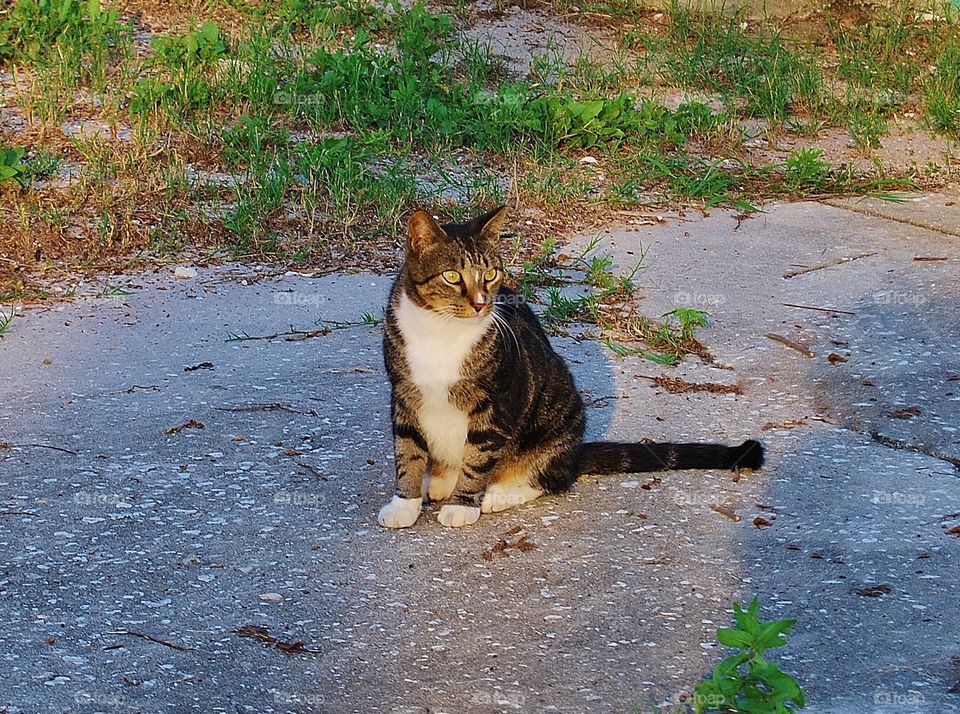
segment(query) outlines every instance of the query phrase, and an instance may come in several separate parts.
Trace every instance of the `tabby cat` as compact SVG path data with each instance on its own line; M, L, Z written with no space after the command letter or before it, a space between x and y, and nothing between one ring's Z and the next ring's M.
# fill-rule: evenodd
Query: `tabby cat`
M764 461L763 446L751 439L736 447L708 444L583 442L586 410L565 362L552 348L537 318L517 292L504 285L504 270L497 246L507 212L502 207L468 222L439 225L424 211L415 212L409 220L405 262L391 292L385 318L384 357L392 388L392 418L396 460L396 494L379 512L378 522L389 529L413 526L421 512L425 486L428 499L447 502L439 511L439 522L448 527L474 524L482 513L497 512L549 493L567 491L581 474L629 473L672 469L759 468Z

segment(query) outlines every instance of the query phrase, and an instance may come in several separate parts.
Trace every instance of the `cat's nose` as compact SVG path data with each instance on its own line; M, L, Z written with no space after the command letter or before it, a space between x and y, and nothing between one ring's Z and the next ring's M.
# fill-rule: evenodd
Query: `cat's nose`
M470 303L477 313L482 311L486 304L486 298L483 293L471 298Z

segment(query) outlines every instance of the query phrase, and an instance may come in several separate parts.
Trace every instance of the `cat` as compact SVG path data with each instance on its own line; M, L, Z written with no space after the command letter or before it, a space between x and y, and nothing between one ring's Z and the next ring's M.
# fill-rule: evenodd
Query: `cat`
M389 529L413 526L421 514L424 490L430 501L446 501L437 517L444 526L459 527L475 523L480 516L534 500L543 494L567 491L580 475L642 472L674 469L759 468L765 459L762 444L752 439L734 447L712 444L583 442L586 411L570 370L551 345L539 321L520 294L504 284L506 278L498 247L507 212L503 206L465 223L438 224L427 212L417 211L409 218L404 264L392 288L385 314L384 359L391 386L396 478L395 496L379 511L378 522Z

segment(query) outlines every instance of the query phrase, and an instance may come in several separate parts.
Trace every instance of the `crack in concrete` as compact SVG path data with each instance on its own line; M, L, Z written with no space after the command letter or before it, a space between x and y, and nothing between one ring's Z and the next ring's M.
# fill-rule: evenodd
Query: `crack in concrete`
M912 220L905 218L886 214L877 210L865 207L857 207L844 203L836 201L822 201L827 205L833 207L867 216L884 220L888 220L945 235L960 237L960 230L951 230L947 228L936 226L917 220Z
M851 427L845 427L854 432L869 436L877 443L888 448L913 452L920 453L951 464L960 472L960 457L953 456L942 452L935 449L905 440L887 436L882 434L877 431L860 431Z

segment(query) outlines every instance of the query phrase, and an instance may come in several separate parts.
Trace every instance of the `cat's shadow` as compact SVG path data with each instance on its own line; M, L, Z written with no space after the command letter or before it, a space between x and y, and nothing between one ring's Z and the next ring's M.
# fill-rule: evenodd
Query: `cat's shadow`
M607 436L616 406L616 401L624 396L616 390L612 366L609 356L605 354L604 349L596 340L551 336L551 343L567 364L574 376L577 388L583 398L587 420L585 441L604 440ZM638 441L643 435L637 435Z

